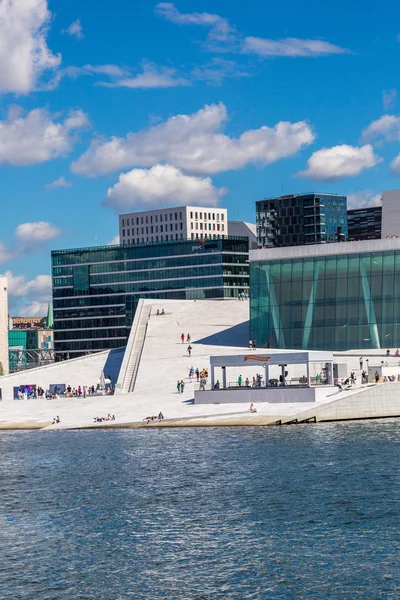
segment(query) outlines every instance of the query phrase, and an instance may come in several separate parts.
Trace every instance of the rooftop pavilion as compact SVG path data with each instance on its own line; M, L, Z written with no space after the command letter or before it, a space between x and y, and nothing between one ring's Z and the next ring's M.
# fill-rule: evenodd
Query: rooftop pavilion
M293 397L293 401L312 402L316 401L318 395L314 387L324 385L333 386L333 356L332 352L307 351L301 352L272 353L268 354L253 353L234 355L210 356L211 384L211 390L201 389L195 392L195 403L224 403L253 401L262 402L282 402L284 397L286 402L292 400L288 395ZM237 371L237 367L242 368L239 377L233 382L229 382L228 369ZM255 366L260 368L264 374L259 373L256 381L253 380ZM216 377L216 370L220 370L222 383ZM250 378L246 376L246 371L252 369ZM318 373L317 377L311 378L311 372Z

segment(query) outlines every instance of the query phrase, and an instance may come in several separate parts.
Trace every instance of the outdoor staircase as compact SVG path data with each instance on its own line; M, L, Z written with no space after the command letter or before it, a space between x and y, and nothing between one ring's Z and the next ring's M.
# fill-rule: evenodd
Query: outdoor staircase
M145 340L148 323L151 314L152 306L147 304L145 305L143 300L139 300L127 345L116 388L116 393L123 394L127 394L133 391L135 386L136 378Z

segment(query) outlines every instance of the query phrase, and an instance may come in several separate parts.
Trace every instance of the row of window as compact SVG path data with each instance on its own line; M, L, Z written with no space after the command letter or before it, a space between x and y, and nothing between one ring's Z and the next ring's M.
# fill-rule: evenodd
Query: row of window
M183 230L183 222L179 223L173 223L157 226L159 225L153 226L151 225L146 227L136 228L136 235L139 236L141 232L142 235L147 234L159 233L157 232L163 233L168 231L172 232L173 230L178 231L178 224L180 230ZM133 227L132 230L128 229L127 230L123 229L122 234L123 237L130 237L130 235L135 236L135 230Z
M194 212L190 212L190 219L193 219L198 220L198 217L201 221L204 217L204 220L209 220L209 221L214 220L220 221L218 220L224 221L224 213L218 213ZM207 219L207 215L208 215L208 219Z
M208 264L239 264L248 265L248 255L244 253L242 254L224 254L207 252L166 258L157 258L145 260L135 260L100 263L96 263L89 265L89 275L109 273L162 269L187 266L189 261L193 267ZM75 267L69 266L53 267L53 285L60 286L69 285L69 278L73 275Z
M158 257L171 257L193 253L222 252L248 253L248 238L225 238L221 236L213 237L213 241L209 242L210 238L206 239L206 243L199 245L194 249L191 240L183 240L177 241L167 240L152 244L121 246L109 246L68 250L58 250L51 253L53 267L68 265L100 263L122 261L127 260L150 259Z
M228 280L222 282L222 274L214 277L204 277L185 279L180 278L172 280L166 280L146 282L138 285L122 282L121 283L109 284L105 287L96 287L96 294L101 295L108 296L112 294L143 293L149 293L159 290L167 290L191 288L228 285L233 286L248 285L248 276L234 276L238 279L232 279L230 275ZM76 290L73 288L54 288L53 295L54 300L62 298L70 298L70 302L73 296L93 295L93 290Z
M93 273L90 274L90 287L106 283L114 284L124 282L163 280L170 278L177 279L187 277L196 277L219 274L228 275L241 275L248 276L248 266L243 264L236 266L232 265L223 267L220 262L215 265L201 265L197 264L191 266L175 268L175 269L140 270L123 271L99 274ZM74 285L73 277L53 277L53 288L65 287ZM78 293L82 293L82 286L77 288ZM96 290L91 289L92 293Z
M170 221L173 221L173 214L176 222L178 219L178 212L171 213L151 215L144 216L138 217L128 217L122 219L122 227L128 226L133 225L153 224L153 215L155 224L159 222L162 223L164 218L164 222L168 222L168 216ZM179 213L179 219L182 220L182 210Z

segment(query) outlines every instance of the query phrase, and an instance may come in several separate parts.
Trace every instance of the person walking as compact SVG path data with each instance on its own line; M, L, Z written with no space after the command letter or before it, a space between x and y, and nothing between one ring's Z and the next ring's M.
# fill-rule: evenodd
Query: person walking
M183 332L180 337L181 337L181 340L182 344L183 344L185 340L185 336Z
M200 373L198 368L196 368L195 372L197 381L199 381Z
M191 358L191 353L192 349L191 345L189 344L188 348L187 349L189 358L190 356Z
M252 349L253 347L253 342L251 338L249 341L249 349Z
M253 339L253 349L256 349L257 348L256 339Z
M360 370L364 369L363 368L363 359L362 355L359 359Z
M190 343L191 339L191 337L189 333L187 335L187 340L186 338L187 343Z
M178 379L177 383L177 387L176 385L178 393L181 393L181 383Z
M184 392L185 384L184 380L181 380L180 385L180 389L182 394Z
M242 375L240 374L238 378L238 385L241 386L242 384Z

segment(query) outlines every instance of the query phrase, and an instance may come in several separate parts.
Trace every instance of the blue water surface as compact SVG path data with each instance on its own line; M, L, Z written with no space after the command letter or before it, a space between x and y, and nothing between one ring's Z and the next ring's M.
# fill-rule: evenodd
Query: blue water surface
M250 599L400 599L400 420L253 428L0 432L0 596L2 600L76 600L175 599L179 600Z

